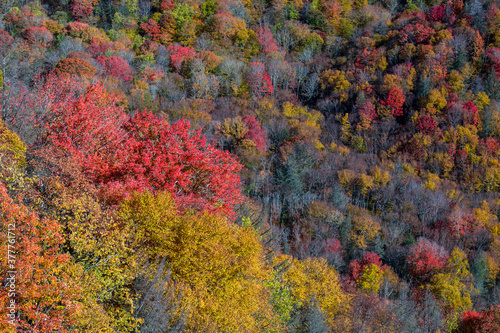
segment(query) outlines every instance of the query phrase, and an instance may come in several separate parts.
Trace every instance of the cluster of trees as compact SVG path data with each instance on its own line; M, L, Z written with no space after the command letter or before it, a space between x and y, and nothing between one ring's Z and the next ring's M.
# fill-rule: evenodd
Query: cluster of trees
M493 0L374 1L358 0L252 0L9 0L0 2L0 242L4 248L0 268L3 287L8 281L7 248L15 225L16 295L0 288L1 304L17 304L15 325L2 320L0 330L7 332L458 332L498 332L500 325L500 2Z

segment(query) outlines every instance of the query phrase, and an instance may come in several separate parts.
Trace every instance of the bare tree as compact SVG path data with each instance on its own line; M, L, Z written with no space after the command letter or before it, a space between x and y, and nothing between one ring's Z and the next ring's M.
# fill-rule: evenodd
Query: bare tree
M333 57L337 56L340 50L340 49L343 45L343 40L341 37L337 36L327 36L325 42L325 51L332 54L330 55Z
M81 41L77 39L75 39L68 37L64 37L59 44L59 49L64 57L67 57L68 54L72 52L83 52L85 49Z
M426 292L422 303L418 310L419 317L422 321L421 332L427 333L439 331L442 327L443 316L440 310L439 304L437 302L434 296L430 291L426 290Z
M486 12L483 5L482 1L478 0L473 0L469 2L468 2L466 6L466 13L467 13L474 19L473 24L473 26L477 28L481 33L484 33L486 29Z
M299 55L299 60L304 63L308 63L313 57L314 56L314 52L313 50L309 48L305 48Z
M270 76L272 83L274 87L281 87L287 90L289 83L289 81L294 79L294 72L292 67L284 60L271 59L268 64L268 72Z
M460 35L456 35L450 40L449 44L452 49L453 49L454 53L454 64L455 68L460 68L464 66L468 59L468 51L467 49L468 45L468 41L465 35L459 34Z
M244 65L242 62L233 60L234 59L228 59L222 63L219 67L219 74L218 79L220 83L221 92L225 94L230 95L239 89L242 83L243 79L243 75Z
M208 34L204 33L202 33L200 37L195 41L195 48L199 51L206 51L212 49L214 45L214 43L213 41Z
M168 51L164 45L160 45L157 50L155 60L156 60L156 64L160 66L163 70L168 71L170 64L170 55Z
M170 272L166 270L166 256L160 262L156 261L154 265L145 266L141 277L136 280L136 290L141 296L136 305L135 317L143 319L143 323L140 329L141 333L172 333L183 332L188 311L182 303L182 291L176 283L171 279Z
M28 0L2 0L0 3L0 14L7 14L12 7L16 7L21 8L27 4L28 2Z
M297 95L299 95L301 85L307 77L309 73L309 68L300 63L297 63L295 66L295 77L297 81Z
M283 30L280 30L275 33L275 37L278 45L282 47L288 52L289 50L294 48L297 42L296 38L287 27Z
M144 18L148 18L150 17L151 9L151 1L149 0L139 0L138 4L138 8L139 8L138 14L141 19Z
M302 95L308 100L312 99L316 94L318 89L319 81L319 76L315 73L314 73L306 80L305 80L302 91Z
M47 68L54 68L61 59L62 57L61 53L59 50L55 50L53 51L49 51L44 54L44 62Z
M131 66L137 65L137 60L133 51L129 50L121 50L119 51L118 52L118 56L122 58L127 61L127 63Z
M190 96L196 98L204 98L208 96L212 96L213 98L217 97L219 88L218 81L214 75L208 75L201 71L197 71L191 74L191 78L187 82L189 90Z
M384 3L386 8L387 8L391 15L394 16L398 13L399 3L399 1L397 0L386 0Z
M186 92L184 88L185 83L183 78L179 75L174 73L169 73L158 83L158 95L160 98L160 103L164 103L177 102L182 100L186 98ZM164 105L160 106L163 107Z
M461 103L453 103L449 109L447 111L447 118L450 124L455 128L459 125L462 119L464 113L464 109Z

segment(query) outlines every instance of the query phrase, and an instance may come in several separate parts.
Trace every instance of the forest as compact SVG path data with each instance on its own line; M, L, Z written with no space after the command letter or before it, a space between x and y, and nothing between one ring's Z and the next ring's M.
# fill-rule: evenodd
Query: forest
M1 0L0 7L0 269L1 332L190 333L282 332L313 333L335 332L364 333L499 333L500 323L500 0Z

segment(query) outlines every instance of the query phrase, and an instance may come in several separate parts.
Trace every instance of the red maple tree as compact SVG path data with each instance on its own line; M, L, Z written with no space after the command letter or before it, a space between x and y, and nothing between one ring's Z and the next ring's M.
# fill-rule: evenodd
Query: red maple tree
M73 0L71 6L71 13L76 20L80 20L89 17L93 12L93 6L97 4L99 0Z
M254 62L250 64L249 82L252 90L255 95L259 96L268 95L272 93L274 89L269 75L265 68L264 64L259 62Z
M126 115L118 105L119 99L106 91L101 83L87 87L81 96L74 96L64 103L53 103L49 116L44 120L48 142L73 157L92 181L101 187L101 196L112 203L118 203L133 192L140 192L147 189L153 192L167 190L173 194L182 208L193 208L232 215L234 206L241 198L239 171L242 167L230 153L218 150L206 141L199 131L191 131L189 122L182 120L171 124L147 111L136 111L133 116Z
M172 9L173 9L174 5L174 1L172 0L160 0L160 8L162 12L168 11Z
M486 149L490 155L495 156L499 155L498 154L498 149L500 146L499 142L494 138L490 137L489 138L483 139L480 140L480 141Z
M170 45L167 49L170 54L172 66L176 72L180 71L181 67L183 61L187 59L192 58L196 55L196 52L192 49L187 47Z
M255 143L256 148L264 153L266 151L267 141L267 134L265 130L261 126L259 122L252 116L247 115L242 118L243 122L248 126L249 130L244 138L251 140Z
M271 31L268 27L259 27L257 30L257 39L262 49L266 54L270 54L274 53L278 51L278 47L274 39L273 35Z
M464 116L464 120L468 123L473 124L471 125L477 126L478 122L479 122L480 118L479 110L478 109L472 101L469 101L463 104L464 108L467 112Z
M109 50L113 50L114 48L112 43L102 43L96 39L92 39L88 48L88 53L92 54L95 57L102 55L105 53Z
M428 20L438 22L436 21L441 21L443 18L445 13L445 9L440 5L438 5L434 7L426 14Z
M29 27L24 31L23 35L24 37L31 45L36 44L45 47L53 40L53 36L52 34L47 28L43 27Z
M394 87L389 90L386 99L381 101L381 104L388 108L391 112L393 116L402 116L403 114L403 105L405 101L405 97L403 92L400 88Z
M148 22L142 23L141 22L140 26L152 39L152 40L156 41L160 40L162 33L160 27L157 22L152 19L149 19Z
M421 132L428 135L433 134L434 134L437 128L438 128L437 123L431 116L427 115L422 115L417 119L416 123L417 129Z
M106 70L108 74L119 78L125 81L132 81L132 72L129 65L126 60L120 57L114 56L109 57L102 56L98 56L97 60Z
M444 266L448 258L448 254L443 247L423 237L418 239L417 243L411 247L409 257L408 255L407 261L410 267L411 274L420 281L424 282L429 280L436 271Z
M488 333L494 333L500 331L500 305L492 305L487 309L482 312L467 311L463 312L462 321L459 326L459 333L477 333L481 332Z
M359 111L360 115L373 120L374 119L377 117L377 114L374 106L371 100L368 99L362 103L359 108Z

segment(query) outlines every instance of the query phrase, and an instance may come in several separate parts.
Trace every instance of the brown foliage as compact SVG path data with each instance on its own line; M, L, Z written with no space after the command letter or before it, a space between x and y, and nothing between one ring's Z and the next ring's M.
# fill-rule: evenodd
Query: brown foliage
M68 58L60 60L56 67L56 75L75 75L88 78L94 76L98 71L90 63L85 60L77 58Z

